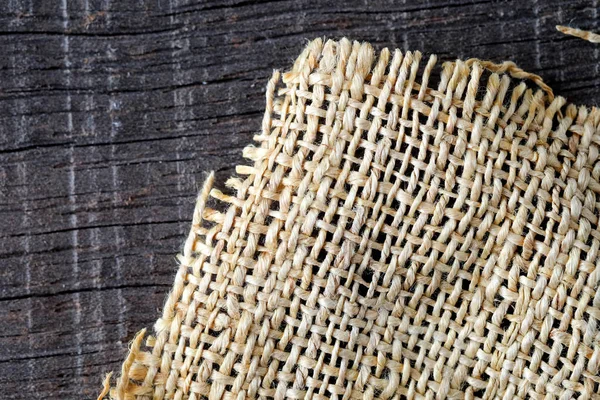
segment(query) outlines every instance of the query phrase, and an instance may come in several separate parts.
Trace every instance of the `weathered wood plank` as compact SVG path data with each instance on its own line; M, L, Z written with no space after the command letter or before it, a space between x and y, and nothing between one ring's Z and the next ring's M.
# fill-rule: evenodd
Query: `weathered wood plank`
M513 59L523 68L541 75L556 91L572 101L592 105L600 102L599 47L555 32L554 24L570 24L597 31L598 5L587 1L504 2L453 0L408 1L400 4L381 0L371 2L241 1L128 0L119 2L86 0L57 2L14 0L0 4L0 312L0 384L3 398L95 398L103 372L118 368L133 333L154 323L177 266L174 258L186 235L196 193L206 171L216 169L218 179L224 180L241 160L241 151L261 125L264 86L273 68L287 68L308 39L318 36L341 37L372 41L379 48L386 46L437 53L441 59L476 57L498 61Z

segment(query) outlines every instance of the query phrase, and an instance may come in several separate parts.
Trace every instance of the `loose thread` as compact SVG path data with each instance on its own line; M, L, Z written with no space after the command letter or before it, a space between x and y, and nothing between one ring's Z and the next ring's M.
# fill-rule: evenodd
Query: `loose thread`
M564 34L576 37L583 39L592 43L600 43L600 35L592 32L560 25L557 25L556 28L559 31Z
M110 390L110 380L113 374L113 372L109 372L105 377L102 384L103 386L102 392L98 396L97 400L103 400L108 394Z
M146 329L144 328L137 333L135 337L131 343L131 347L128 355L125 361L122 366L121 375L118 380L117 387L117 400L124 400L126 391L129 384L130 380L129 372L133 364L138 353L146 332Z
M547 85L539 75L527 72L519 67L512 61L506 61L498 64L488 61L484 61L472 58L467 60L466 64L471 67L474 63L478 63L484 68L495 73L506 73L514 78L521 79L526 79L532 81L548 95L548 102L551 103L555 97L553 91L550 86Z

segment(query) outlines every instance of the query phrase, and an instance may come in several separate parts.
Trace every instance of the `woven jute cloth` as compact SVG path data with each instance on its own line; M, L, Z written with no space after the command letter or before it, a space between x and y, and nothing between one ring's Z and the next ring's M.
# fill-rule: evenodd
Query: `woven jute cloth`
M275 73L269 82L262 131L243 153L249 161L217 191L211 174L200 195L175 281L153 335L137 335L114 387L100 395L120 399L407 399L600 399L600 230L600 110L572 105L557 96L537 77L509 63L498 65L478 60L458 61L436 66L436 57L423 60L420 53L382 50L377 55L368 43L315 40L309 43L288 73Z

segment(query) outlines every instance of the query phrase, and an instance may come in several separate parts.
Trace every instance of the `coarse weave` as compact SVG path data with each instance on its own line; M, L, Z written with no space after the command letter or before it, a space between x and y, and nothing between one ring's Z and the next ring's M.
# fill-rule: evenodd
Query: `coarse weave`
M566 104L536 77L509 63L497 65L477 60L450 62L437 69L435 55L421 62L421 53L382 50L377 56L370 44L315 40L309 43L290 71L269 80L262 132L244 152L251 165L237 167L237 176L227 182L231 195L212 188L212 174L200 195L175 282L153 336L137 335L116 385L107 395L119 399L506 399L600 399L600 228L600 110Z

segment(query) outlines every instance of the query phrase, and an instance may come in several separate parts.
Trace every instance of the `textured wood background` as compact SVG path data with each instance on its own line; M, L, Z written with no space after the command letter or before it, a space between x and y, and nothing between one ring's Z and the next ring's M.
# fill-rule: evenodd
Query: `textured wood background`
M103 373L120 367L128 342L139 329L153 325L176 270L175 257L187 233L194 199L206 171L214 169L223 181L241 161L241 151L261 125L264 86L273 68L288 68L308 39L320 36L368 40L376 45L435 52L443 59L475 57L500 61L510 58L527 70L540 74L558 93L576 102L594 106L600 101L599 46L561 35L553 29L559 23L597 31L598 3L587 1L515 1L461 0L345 3L334 1L252 1L102 0L11 0L0 4L0 394L3 399L60 398L96 398Z

